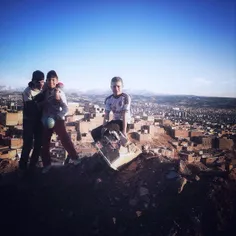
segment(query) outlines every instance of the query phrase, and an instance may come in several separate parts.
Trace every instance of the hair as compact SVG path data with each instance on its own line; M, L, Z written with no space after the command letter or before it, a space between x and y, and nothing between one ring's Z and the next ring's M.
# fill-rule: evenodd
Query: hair
M29 87L32 88L34 87L34 84L31 80L28 84Z
M111 79L111 83L114 83L121 82L123 86L123 82L122 78L118 77L114 77Z
M34 82L38 82L42 80L44 80L44 73L42 71L38 70L37 70L33 72L32 76L32 80L30 81Z
M48 72L47 75L47 79L56 78L58 79L57 73L53 70L52 70Z

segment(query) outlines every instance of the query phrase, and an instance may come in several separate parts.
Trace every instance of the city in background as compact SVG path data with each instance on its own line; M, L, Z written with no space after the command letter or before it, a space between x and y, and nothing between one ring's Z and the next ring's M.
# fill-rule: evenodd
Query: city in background
M187 96L135 95L131 95L132 103L132 125L128 135L130 140L140 147L143 151L153 155L157 155L163 158L176 160L179 159L191 163L196 163L203 168L209 167L224 171L231 169L236 165L235 145L236 141L236 98L230 98ZM91 130L96 127L102 124L104 113L104 98L109 94L95 94L91 95L72 93L67 92L69 111L66 117L66 128L68 133L78 152L80 157L91 156L97 151L92 144ZM19 159L21 154L23 129L22 124L22 96L20 92L2 90L0 104L0 158L6 158ZM51 154L54 162L63 162L66 155L65 151L55 133L52 137L51 148Z

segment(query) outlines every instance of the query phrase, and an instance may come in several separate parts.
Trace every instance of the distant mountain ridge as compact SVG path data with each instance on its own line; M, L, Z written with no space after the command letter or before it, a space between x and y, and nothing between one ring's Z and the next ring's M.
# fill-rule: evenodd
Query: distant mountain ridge
M91 89L87 90L73 89L65 89L66 92L71 93L78 93L78 95L99 95L108 94L112 93L110 89ZM152 92L148 90L139 90L135 89L135 90L128 89L124 89L123 91L131 95L140 95L145 96L162 95L169 95L163 93L163 94Z
M125 89L125 87L123 91L131 95L140 96L152 96L175 97L180 97L197 98L195 97L201 98L205 98L209 97L216 98L236 98L236 97L220 96L210 96L204 95L206 96L201 95L183 94L177 94L161 93L150 91L146 89ZM64 91L69 94L74 93L79 95L77 96L84 95L93 96L100 95L98 96L110 94L112 93L111 89L100 89L102 88L96 89L90 89L72 88L66 88L66 86L65 85ZM24 91L25 87L18 87L14 88L9 86L1 85L0 86L0 92L20 92Z

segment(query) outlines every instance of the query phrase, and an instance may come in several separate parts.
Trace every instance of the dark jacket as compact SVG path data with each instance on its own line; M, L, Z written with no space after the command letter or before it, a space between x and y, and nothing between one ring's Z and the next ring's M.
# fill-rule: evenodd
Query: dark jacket
M23 119L26 120L40 120L42 115L42 109L39 105L42 100L43 102L43 97L44 97L43 93L40 92L40 90L35 90L29 87L27 87L24 91L22 95L23 97Z

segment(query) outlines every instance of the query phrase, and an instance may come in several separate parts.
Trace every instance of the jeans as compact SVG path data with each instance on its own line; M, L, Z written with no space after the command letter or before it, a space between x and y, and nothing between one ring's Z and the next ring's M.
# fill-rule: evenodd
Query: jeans
M24 119L23 122L23 144L21 156L19 163L19 168L24 170L28 167L27 166L31 149L33 148L33 152L30 159L30 167L35 167L38 161L39 157L41 153L42 141L42 124L40 120L28 120Z
M50 165L51 165L50 150L50 143L52 134L55 130L55 132L58 136L60 140L62 145L68 153L68 154L71 158L72 159L77 159L77 153L71 140L67 132L66 133L65 121L63 120L56 120L54 127L52 129L44 128L43 133L43 142L42 157L43 165L44 167Z

